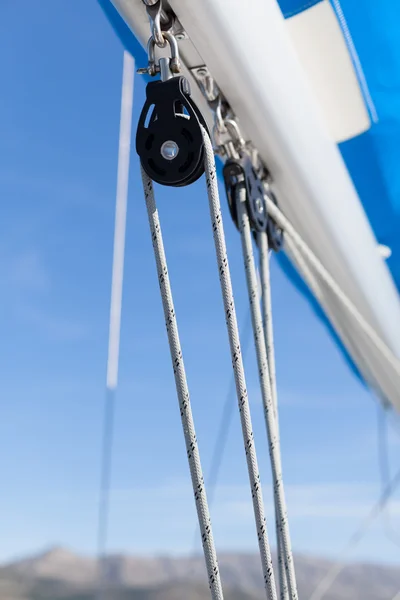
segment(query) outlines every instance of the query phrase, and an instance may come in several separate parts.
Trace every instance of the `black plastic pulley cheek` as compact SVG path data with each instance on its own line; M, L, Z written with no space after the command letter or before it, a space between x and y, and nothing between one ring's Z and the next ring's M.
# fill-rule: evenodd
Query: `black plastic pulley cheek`
M264 184L255 171L249 156L245 154L241 157L237 159L233 158L227 160L223 169L223 173L229 208L233 221L238 228L238 223L236 203L236 186L244 180L246 188L246 197L248 213L251 227L253 231L259 232L267 230L268 217L264 195Z
M178 187L188 185L198 179L204 173L204 144L200 124L208 131L206 123L199 110L191 98L189 83L182 75L163 81L156 81L148 83L146 90L146 101L139 119L136 138L136 149L141 161L142 167L150 178L163 185Z
M265 194L263 181L258 176L251 162L250 158L248 158L245 165L246 177L246 181L249 217L253 229L258 232L267 231L268 216L264 194Z
M268 243L270 248L271 248L276 252L280 251L283 245L284 241L284 233L282 229L269 217L268 221L267 228ZM267 197L277 206L278 206L277 200L275 195L269 187L269 186L265 192Z
M245 172L241 163L240 159L228 159L225 163L223 169L223 175L227 197L229 210L233 221L236 227L239 229L236 200L236 193L237 185L245 180Z

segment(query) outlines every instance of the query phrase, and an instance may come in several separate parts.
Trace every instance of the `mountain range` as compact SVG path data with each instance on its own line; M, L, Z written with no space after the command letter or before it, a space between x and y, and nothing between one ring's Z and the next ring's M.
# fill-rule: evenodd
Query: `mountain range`
M210 598L204 564L203 556L170 557L166 556L144 557L119 554L107 557L104 567L106 585L103 600L206 600ZM95 598L97 587L97 576L96 561L92 558L82 556L61 547L55 548L0 566L0 600L91 600ZM400 569L381 565L353 563L344 568L326 596L326 600L392 600L400 588ZM260 600L265 598L259 556L251 554L223 554L218 558L226 600ZM300 600L308 599L319 581L334 564L330 561L315 557L296 555L295 561Z

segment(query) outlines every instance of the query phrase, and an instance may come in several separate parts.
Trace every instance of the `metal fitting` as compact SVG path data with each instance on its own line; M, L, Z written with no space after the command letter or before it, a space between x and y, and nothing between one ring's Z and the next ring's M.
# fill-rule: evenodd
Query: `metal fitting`
M171 58L169 59L169 68L172 74L176 74L180 72L181 68L178 45L175 37L169 32L162 32L164 43L164 47L168 42L171 52ZM155 50L156 42L154 38L150 37L147 45L148 61L148 66L145 68L141 68L136 71L140 74L149 74L150 76L154 76L160 72L160 66L156 64Z

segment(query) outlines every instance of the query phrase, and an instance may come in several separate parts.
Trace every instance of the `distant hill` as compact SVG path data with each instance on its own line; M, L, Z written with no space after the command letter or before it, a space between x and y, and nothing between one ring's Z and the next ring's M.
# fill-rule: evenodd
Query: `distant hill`
M202 556L175 558L164 556L146 558L123 555L112 555L107 560L106 565L108 592L106 597L110 600L205 600L209 599L204 563ZM84 557L62 548L54 548L45 552L0 566L0 600L94 600L96 587L96 564L93 558ZM368 564L349 564L340 575L325 600L391 600L400 589L400 569ZM247 554L226 554L219 557L220 568L226 600L260 600L265 598L259 556ZM295 558L300 600L306 600L321 578L331 566L331 561L299 555Z

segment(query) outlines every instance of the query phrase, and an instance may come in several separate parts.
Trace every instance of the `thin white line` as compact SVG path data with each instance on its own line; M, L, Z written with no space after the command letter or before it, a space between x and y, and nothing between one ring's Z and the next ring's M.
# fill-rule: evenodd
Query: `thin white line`
M120 129L118 163L115 221L114 244L111 295L107 373L107 387L114 390L117 385L120 336L121 316L123 281L126 221L130 154L134 74L135 63L133 57L125 50L123 61L123 71L121 103Z
M352 59L354 67L358 77L360 86L364 95L364 99L368 107L372 121L376 124L379 120L379 118L374 103L372 99L363 69L358 55L347 23L339 0L331 0L347 44L348 49Z

